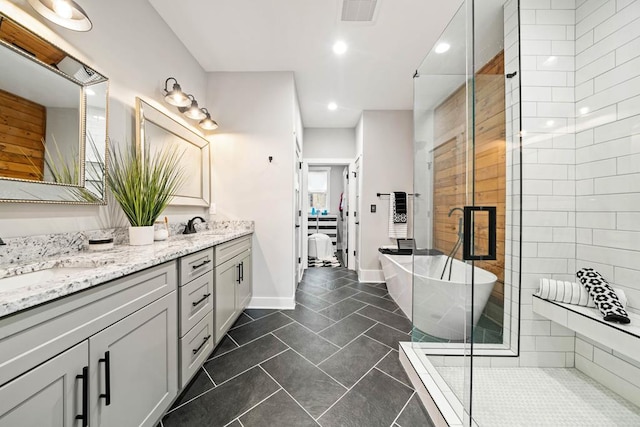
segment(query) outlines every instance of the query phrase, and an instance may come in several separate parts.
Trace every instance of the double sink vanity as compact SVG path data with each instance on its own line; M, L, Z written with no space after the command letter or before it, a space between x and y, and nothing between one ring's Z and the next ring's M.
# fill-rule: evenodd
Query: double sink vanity
M216 229L185 236L177 234L166 241L143 247L120 245L106 252L82 252L27 264L13 263L0 270L0 427L45 426L155 426L247 305L252 295L252 228Z

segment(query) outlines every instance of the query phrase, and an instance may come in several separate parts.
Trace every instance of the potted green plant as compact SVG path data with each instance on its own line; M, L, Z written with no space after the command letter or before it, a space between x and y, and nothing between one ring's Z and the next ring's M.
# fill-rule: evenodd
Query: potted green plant
M135 148L121 150L115 144L111 144L110 155L110 168L107 178L108 185L115 199L122 209L130 224L129 231L129 241L131 245L144 245L153 243L154 223L170 202L177 191L184 182L184 170L180 165L181 154L172 146L166 147L151 154L146 149L144 153L137 153Z

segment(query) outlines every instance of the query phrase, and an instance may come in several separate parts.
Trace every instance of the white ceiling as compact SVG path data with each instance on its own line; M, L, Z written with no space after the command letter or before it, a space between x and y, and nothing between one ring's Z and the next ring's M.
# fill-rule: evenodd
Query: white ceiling
M462 0L379 0L375 23L349 23L340 21L342 0L192 0L177 2L173 0L148 0L206 71L294 71L295 79L305 127L355 127L363 110L410 110L413 106L413 89L412 76L460 5ZM347 54L338 57L331 51L335 40L344 40L348 45ZM334 100L340 107L335 111L328 111L327 104Z

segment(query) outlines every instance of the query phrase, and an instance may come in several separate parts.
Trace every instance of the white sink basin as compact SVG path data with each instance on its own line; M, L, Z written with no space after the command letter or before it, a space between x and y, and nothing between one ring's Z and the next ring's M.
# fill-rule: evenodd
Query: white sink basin
M73 267L52 267L52 268L6 277L0 279L0 292L16 289L27 286L40 284L46 282L62 279L66 277L70 277L80 272L90 270L92 268L81 267L77 268Z

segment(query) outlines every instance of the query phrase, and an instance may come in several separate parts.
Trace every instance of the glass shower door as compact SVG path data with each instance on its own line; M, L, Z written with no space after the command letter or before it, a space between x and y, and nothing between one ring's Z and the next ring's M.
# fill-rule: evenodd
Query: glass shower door
M412 347L439 391L432 394L439 408L448 407L449 424L472 425L474 394L481 370L490 363L491 357L477 358L473 356L517 356L519 271L517 262L519 214L519 135L518 34L504 29L513 25L512 12L518 0L473 1L465 0L417 71L414 80L414 112L415 138L414 191L421 195L414 203L414 235L418 249L413 257L413 322ZM516 72L511 78L505 77L505 68Z
M431 393L439 408L450 407L449 415L443 413L446 422L468 425L471 421L471 360L473 325L473 278L472 262L464 260L465 238L465 213L472 214L467 221L472 221L477 214L468 209L474 206L473 137L474 91L472 37L472 23L473 2L465 0L418 69L414 79L414 131L415 139L414 192L421 194L414 202L414 236L417 246L413 259L412 347L440 393ZM470 256L479 252L479 248L472 246L467 248Z

